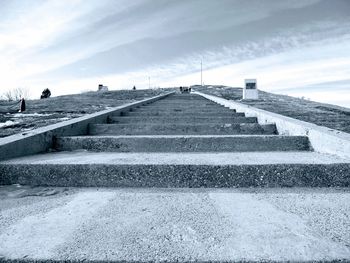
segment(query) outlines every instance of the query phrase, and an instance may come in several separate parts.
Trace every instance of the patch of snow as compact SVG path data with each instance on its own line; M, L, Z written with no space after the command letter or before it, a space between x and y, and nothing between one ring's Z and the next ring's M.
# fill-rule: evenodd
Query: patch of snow
M26 132L24 131L29 131L34 129L34 127L30 128L21 129L21 131Z
M0 128L11 126L20 123L18 122L10 121L10 120L3 123L0 123Z
M41 114L37 113L27 114L17 113L12 115L14 116L12 117L16 118L31 117L47 116L53 115L51 114Z

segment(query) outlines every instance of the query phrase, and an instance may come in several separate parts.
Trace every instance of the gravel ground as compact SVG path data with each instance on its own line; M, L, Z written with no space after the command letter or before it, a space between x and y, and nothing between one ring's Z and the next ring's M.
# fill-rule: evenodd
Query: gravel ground
M328 104L320 103L288 96L259 91L259 100L253 101L242 101L242 89L222 86L206 86L204 87L196 87L196 90L205 93L221 97L226 99L239 101L244 104L250 105L258 108L308 122L349 133L350 133L350 109L348 108Z
M0 258L17 259L99 260L158 261L172 260L183 261L206 260L292 260L297 261L317 260L350 259L350 225L348 219L350 215L350 189L298 189L228 189L224 190L212 189L165 189L53 188L31 188L16 186L2 186L0 190Z

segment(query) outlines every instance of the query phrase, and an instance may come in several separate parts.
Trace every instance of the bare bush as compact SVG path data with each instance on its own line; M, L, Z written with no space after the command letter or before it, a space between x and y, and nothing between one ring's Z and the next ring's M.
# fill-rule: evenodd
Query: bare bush
M29 93L28 89L24 88L17 88L6 91L2 96L7 100L10 101L17 101L21 99L22 98L27 98L29 97Z
M41 95L40 99L45 99L50 97L51 95L51 91L47 88L45 89L44 89Z

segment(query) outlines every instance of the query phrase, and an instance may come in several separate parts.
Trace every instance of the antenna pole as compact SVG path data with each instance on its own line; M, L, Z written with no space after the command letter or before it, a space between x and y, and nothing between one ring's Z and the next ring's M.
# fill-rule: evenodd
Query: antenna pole
M202 59L201 62L201 86L203 86L202 75Z

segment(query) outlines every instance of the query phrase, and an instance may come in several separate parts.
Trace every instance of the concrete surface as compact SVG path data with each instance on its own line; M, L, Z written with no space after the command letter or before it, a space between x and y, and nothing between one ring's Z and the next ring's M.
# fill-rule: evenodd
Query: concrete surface
M216 102L224 106L232 108L245 113L247 117L257 117L260 124L273 123L276 125L279 134L290 135L300 135L308 136L311 144L315 151L316 151L350 157L350 134L320 126L310 123L263 110L237 102L198 92L199 95Z
M251 134L255 135L259 134L263 134L267 135L276 134L276 128L274 124L269 124L261 125L257 123L232 123L227 124L223 123L190 124L186 123L178 123L156 124L149 123L118 124L89 124L89 135L194 135L192 134L199 135L199 134L206 135L210 134L213 135L226 135Z
M229 109L225 107L217 104L208 100L206 101L210 103L206 103L205 101L197 102L198 103L193 102L187 103L189 102L183 103L185 102L177 103L171 103L172 102L168 101L169 103L155 103L157 102L144 106L143 108L152 110L153 109L161 109L161 110L165 108L170 109L179 109L188 108L188 106L191 106L191 108L196 109Z
M193 105L187 106L188 107L180 108L172 108L164 107L148 108L144 107L138 108L132 111L143 113L141 112L147 112L156 113L160 112L163 113L164 111L165 115L167 113L179 112L187 114L206 113L210 114L211 113L219 113L217 114L224 113L233 113L231 112L233 111L228 108L220 107L220 104L216 107L208 108L206 107L202 109L203 108L197 108Z
M134 111L136 112L128 112L122 115L123 116L128 116L149 117L172 117L174 116L179 117L183 117L185 113L181 112L138 112ZM217 117L237 117L239 116L244 117L244 113L239 113L232 111L231 112L215 113L216 112L210 113L202 113L204 112L197 113L193 116L204 117L214 118Z
M350 163L350 158L343 158L333 155L311 152L282 152L278 151L274 152L241 152L209 153L139 153L141 152L133 153L99 152L77 151L72 152L63 152L40 154L0 161L0 165L5 164L93 164L155 164L153 165L170 164L213 165L246 165L250 164L254 165L275 164L322 164L345 163Z
M241 122L250 123L257 123L257 118L253 117L246 117L237 115L237 116L233 115L228 117L221 117L218 113L217 117L211 117L206 116L200 117L198 115L186 116L181 115L175 116L162 116L164 117L159 116L155 117L156 116L141 117L133 116L135 117L121 116L114 116L110 117L110 121L108 122L115 123L134 123L138 122L157 123L168 123L166 122L173 123L177 122L179 123L183 122L184 123L224 123L222 124L229 123L237 123Z
M0 163L0 184L6 185L19 183L20 184L38 186L92 186L115 187L247 187L328 187L332 186L343 187L350 187L350 164L349 160L312 152L269 152L203 153L119 153L67 152L45 154L15 159Z
M16 260L39 260L108 261L149 262L228 261L310 261L350 260L350 189L238 189L225 190L211 189L124 189L92 188L88 189L66 188L31 188L16 186L0 187L0 258ZM54 195L44 196L40 193L56 191Z
M290 136L268 135L253 135L249 136L245 135L186 135L182 136L178 135L145 135L141 136L78 136L60 137L56 139L55 149L62 151L69 151L83 149L94 151L123 152L229 152L266 151L303 151L310 150L309 139L305 136Z

